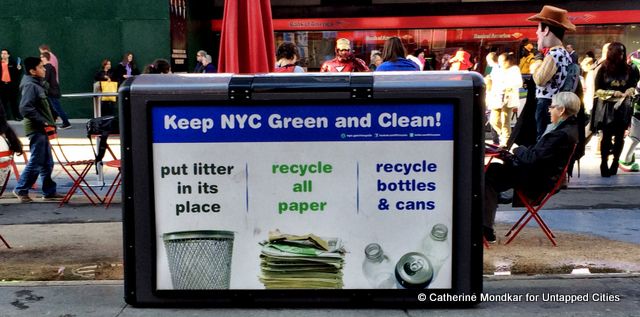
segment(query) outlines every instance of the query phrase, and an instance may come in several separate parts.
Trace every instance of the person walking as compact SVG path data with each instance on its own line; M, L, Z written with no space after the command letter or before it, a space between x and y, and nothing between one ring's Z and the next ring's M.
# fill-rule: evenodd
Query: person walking
M62 107L60 103L60 99L61 95L59 85L56 79L57 77L56 69L50 64L50 56L51 56L49 52L41 53L41 60L43 63L46 71L44 80L45 84L45 88L47 92L47 96L50 104L55 112L54 114L54 120L58 115L62 121L62 126L59 128L63 130L71 128L68 116Z
M13 192L21 204L33 202L29 195L29 191L40 176L42 183L43 200L59 200L64 196L57 194L57 185L51 177L54 164L48 133L55 133L56 128L55 123L42 81L45 77L46 71L41 59L36 57L27 57L24 62L27 75L23 77L20 86L22 98L20 102L20 111L24 118L24 127L25 133L28 138L31 156L21 175L20 179Z
M212 56L207 54L203 60L203 66L202 73L215 73L217 72L217 68L215 66L212 62Z
M602 177L609 177L617 174L620 156L624 145L624 133L630 123L632 110L631 105L631 98L634 94L639 78L639 73L626 63L626 48L622 43L614 42L608 46L606 58L595 77L595 89L594 108L592 118L592 131L602 131L602 139L600 144L601 158L600 170ZM611 154L614 160L609 164L608 159Z
M199 50L196 55L196 63L193 73L202 73L204 72L204 68L203 63L204 65L204 59L206 58L207 54L207 52L203 50Z
M490 118L491 126L499 133L499 145L503 147L507 147L507 142L511 133L511 117L513 109L519 107L519 89L523 84L522 78L519 67L516 64L516 58L514 53L510 52L501 54L498 59L498 63L500 66L499 76L492 80L492 90L497 91L496 95L499 96L497 102L492 106Z
M59 84L60 83L59 76L60 71L59 66L59 64L57 56L51 51L50 47L46 44L42 44L39 46L39 50L40 54L47 52L51 55L50 61L51 65L55 68L56 72L56 80Z

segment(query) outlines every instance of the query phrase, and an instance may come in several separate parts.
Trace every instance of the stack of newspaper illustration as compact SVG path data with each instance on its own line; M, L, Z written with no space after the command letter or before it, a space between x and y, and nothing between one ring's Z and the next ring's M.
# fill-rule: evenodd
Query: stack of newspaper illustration
M330 288L335 289L343 287L342 272L345 251L340 238L321 238L312 234L299 236L284 234L276 231L269 234L269 240L262 243L261 260L261 271L260 280L267 289L292 289L301 288L324 289Z

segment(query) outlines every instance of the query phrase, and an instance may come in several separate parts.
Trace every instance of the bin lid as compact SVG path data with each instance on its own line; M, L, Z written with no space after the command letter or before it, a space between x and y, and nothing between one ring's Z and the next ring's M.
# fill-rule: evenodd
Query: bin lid
M230 231L212 230L197 230L195 231L184 231L164 233L163 238L164 241L176 240L195 239L234 239L234 232Z

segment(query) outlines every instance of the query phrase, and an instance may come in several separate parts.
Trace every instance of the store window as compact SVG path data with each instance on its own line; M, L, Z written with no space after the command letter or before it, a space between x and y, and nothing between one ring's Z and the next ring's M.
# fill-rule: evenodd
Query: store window
M371 50L382 50L385 40L390 37L395 36L401 38L409 54L418 48L423 48L434 61L436 69L440 69L448 56L453 56L457 50L461 48L470 53L472 61L477 61L479 70L484 69L484 58L489 51L505 52L514 52L519 55L520 45L523 39L527 38L536 43L536 27L514 27L512 28L471 28L441 29L408 29L386 30L326 31L295 31L289 32L283 31L275 32L276 46L283 42L293 42L299 47L301 58L299 64L308 71L318 71L324 61L334 58L335 39L344 38L351 40L354 54L369 64ZM581 57L588 51L593 51L598 58L604 43L616 41L622 42L627 48L628 52L640 49L640 27L636 25L601 25L597 26L578 26L576 33L566 33L564 44L572 44Z

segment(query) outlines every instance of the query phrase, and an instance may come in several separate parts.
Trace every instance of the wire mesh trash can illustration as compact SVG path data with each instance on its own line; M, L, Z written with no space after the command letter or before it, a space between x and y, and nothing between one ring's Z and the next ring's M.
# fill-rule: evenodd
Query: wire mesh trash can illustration
M218 231L207 230L203 231L188 231L165 233L163 239L167 254L173 287L177 289L228 289L230 284L232 253L234 237L234 233L230 231Z

